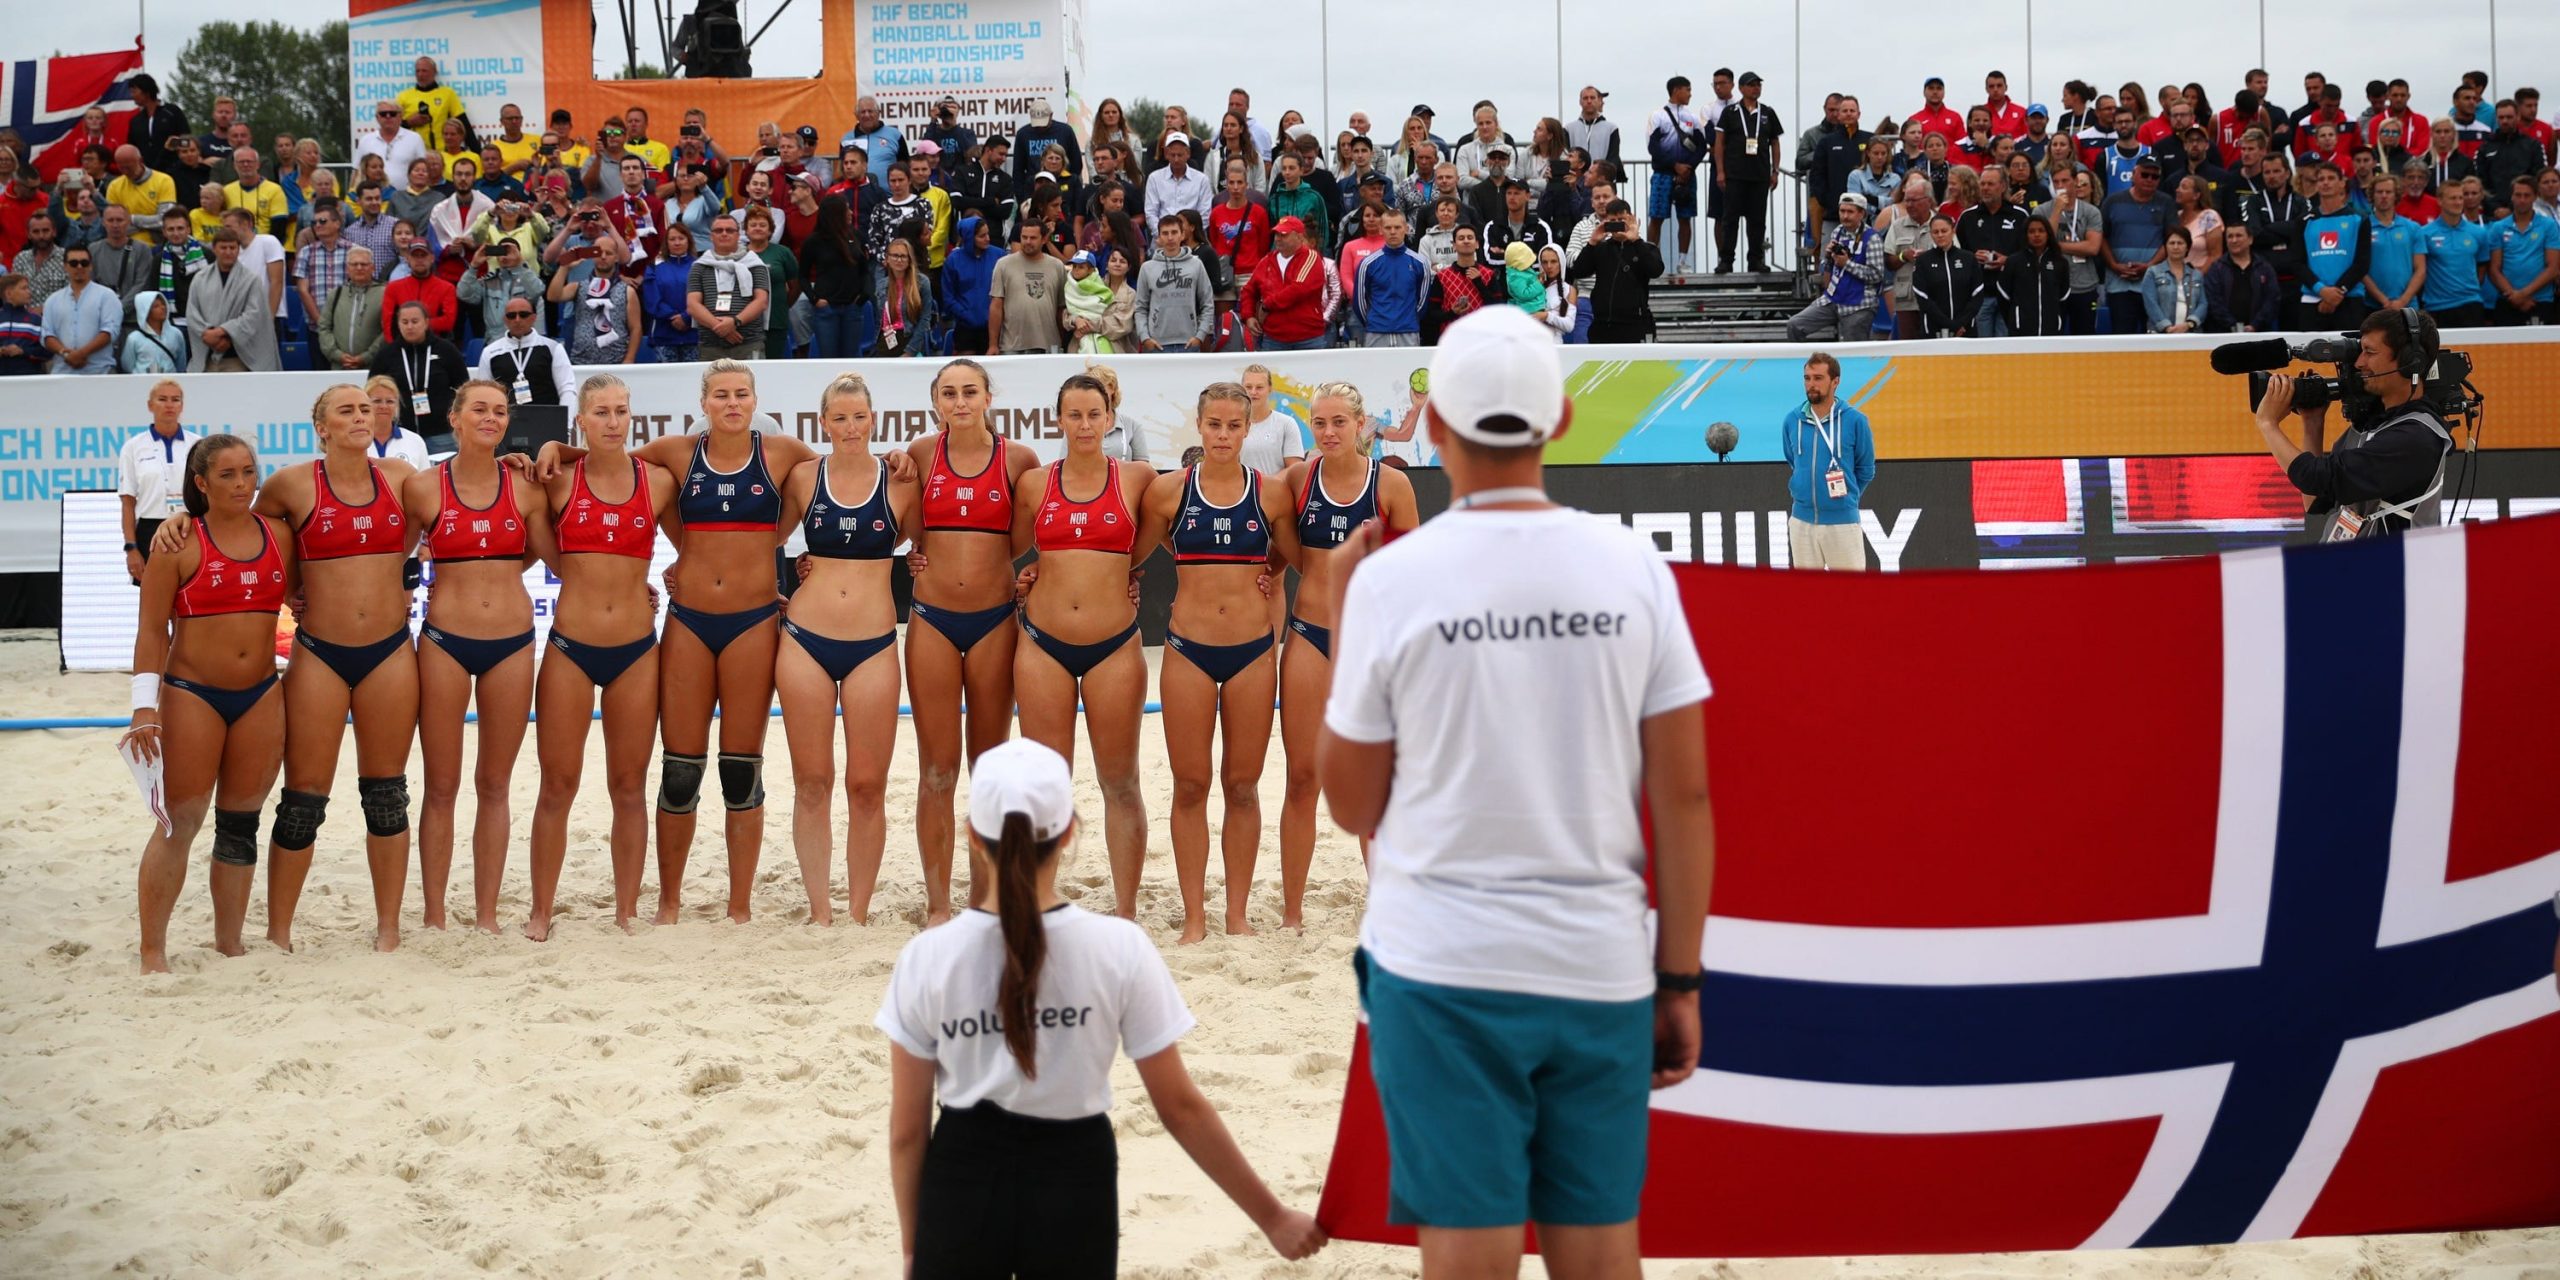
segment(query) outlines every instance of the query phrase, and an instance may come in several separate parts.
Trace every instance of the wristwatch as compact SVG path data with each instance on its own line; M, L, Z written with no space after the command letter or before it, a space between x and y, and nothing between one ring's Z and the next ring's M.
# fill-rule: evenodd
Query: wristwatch
M1657 970L1657 993L1696 994L1702 989L1704 978L1703 971L1684 973L1674 973L1669 971Z
M123 543L123 550L130 552L138 550L139 548L137 543L130 541Z

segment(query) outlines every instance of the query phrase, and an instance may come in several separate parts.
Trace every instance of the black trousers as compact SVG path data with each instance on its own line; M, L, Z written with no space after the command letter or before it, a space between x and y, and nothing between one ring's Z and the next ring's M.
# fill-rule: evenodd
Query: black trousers
M1589 332L1589 342L1595 344L1630 344L1651 342L1653 327L1650 321L1609 321L1594 319Z
M2488 327L2489 322L2485 308L2476 302L2455 307L2426 309L2437 322L2440 330Z
M2342 301L2334 311L2323 314L2315 303L2294 302L2291 320L2292 327L2297 331L2310 333L2348 331L2356 330L2372 309L2363 300L2350 297Z
M1731 269L1734 265L1737 229L1744 223L1749 223L1748 261L1751 270L1765 270L1768 260L1767 219L1771 189L1765 186L1766 176L1749 178L1735 177L1724 191L1722 205L1716 216L1716 241L1719 269Z
M1118 1225L1116 1144L1107 1114L1062 1121L1024 1117L987 1103L967 1109L943 1109L926 1152L919 1197L913 1273L915 1280L1060 1280L1107 1279L1116 1273Z

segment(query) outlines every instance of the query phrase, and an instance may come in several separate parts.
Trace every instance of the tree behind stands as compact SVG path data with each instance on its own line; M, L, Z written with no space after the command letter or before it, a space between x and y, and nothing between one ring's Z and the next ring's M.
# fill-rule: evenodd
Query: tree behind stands
M212 118L212 102L219 96L232 96L261 146L278 132L319 139L325 161L346 161L350 143L346 95L349 82L348 23L336 20L309 31L272 21L207 22L180 54L166 92L199 130Z

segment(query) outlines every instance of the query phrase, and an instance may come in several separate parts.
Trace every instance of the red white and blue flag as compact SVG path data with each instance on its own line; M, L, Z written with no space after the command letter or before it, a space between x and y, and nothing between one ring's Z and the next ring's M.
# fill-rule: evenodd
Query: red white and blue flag
M85 113L90 106L103 106L108 114L108 146L121 145L137 108L130 96L126 80L143 67L143 52L138 40L133 48L119 52L0 61L0 120L26 140L39 178L49 183L65 169L77 167Z
M2469 525L2393 540L2035 574L1815 575L1687 565L1676 571L1716 696L1707 705L1718 846L1699 1075L1655 1096L1641 1236L1648 1256L1756 1256L2132 1247L2560 1224L2560 983L2553 974L2560 875L2559 593L2560 518ZM1411 1241L1385 1222L1388 1159L1362 1032L1319 1219L1336 1237Z

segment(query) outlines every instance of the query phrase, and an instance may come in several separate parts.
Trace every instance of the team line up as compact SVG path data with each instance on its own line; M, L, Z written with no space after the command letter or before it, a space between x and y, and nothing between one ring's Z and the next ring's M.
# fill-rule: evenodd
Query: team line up
M311 408L322 456L261 480L250 442L216 434L187 453L181 518L160 525L142 568L130 748L162 764L166 825L154 825L137 877L143 969L167 971L167 926L209 806L216 950L239 956L268 792L284 782L266 838L268 941L285 951L351 720L379 951L397 949L412 836L407 766L413 740L424 764L415 835L427 927L445 928L466 715L477 707L472 923L494 933L512 829L508 790L531 716L541 783L530 835L530 940L547 940L591 723L602 725L616 925L635 920L652 836L659 875L655 923L675 923L706 776L716 773L729 866L728 918L747 920L764 831L764 746L777 694L793 773L792 840L814 924L833 923L833 850L842 844L851 918L867 922L886 842L885 794L903 696L913 720L919 784L914 822L930 927L951 918L956 785L962 770L1014 728L1072 760L1080 711L1100 787L1116 914L1133 918L1149 842L1137 754L1149 680L1136 622L1137 569L1163 546L1177 573L1159 700L1174 785L1170 826L1186 944L1206 936L1207 799L1220 794L1225 930L1250 935L1246 907L1263 825L1259 791L1276 713L1288 772L1280 828L1283 927L1298 929L1316 830L1316 743L1330 681L1335 549L1367 520L1406 530L1419 520L1411 482L1368 456L1366 405L1351 383L1324 383L1309 406L1314 453L1271 475L1243 461L1257 400L1244 383L1214 382L1199 394L1197 464L1164 475L1108 457L1120 392L1107 366L1072 374L1055 391L1065 456L1049 465L989 428L993 386L983 365L957 358L930 384L936 430L893 454L869 453L875 406L860 376L839 376L819 396L830 454L762 424L752 367L724 359L705 366L699 429L633 446L629 389L613 375L589 376L578 389L575 445L502 460L510 394L498 382L467 382L451 403L456 454L427 468L375 455L399 407L376 387L332 386ZM537 663L524 569L538 560L560 581L548 648ZM647 571L661 526L678 553L665 577L669 624L661 636ZM889 562L912 539L912 621L901 645ZM775 551L797 530L808 548L787 601L776 584ZM433 561L424 625L411 637L411 555ZM275 671L275 621L289 599L298 624L286 669ZM664 753L653 815L643 806L653 730ZM154 413L175 416L179 387L154 389ZM1294 606L1275 580L1285 566L1300 575Z

